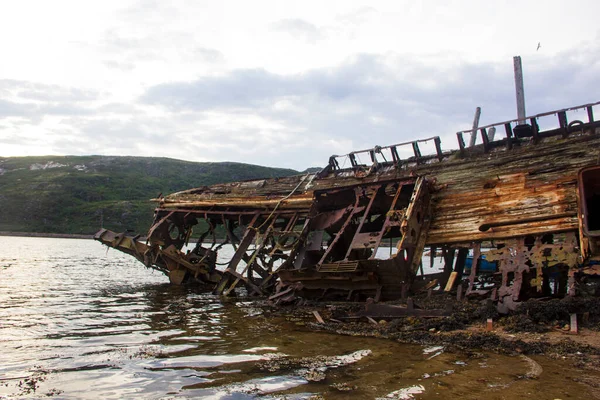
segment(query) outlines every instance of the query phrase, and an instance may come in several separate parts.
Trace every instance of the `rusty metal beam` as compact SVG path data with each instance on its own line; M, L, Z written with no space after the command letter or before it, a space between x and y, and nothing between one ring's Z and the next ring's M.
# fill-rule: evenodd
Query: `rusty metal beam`
M600 147L600 121L594 121L593 103L578 108L587 110L589 121L569 128L566 109L558 110L558 128L540 132L537 119L550 113L527 117L531 124L530 132L514 136L512 121L479 127L483 144L465 148L462 131L457 133L460 150L442 152L441 141L438 137L348 153L352 168L340 168L336 156L332 156L327 167L317 174L229 183L193 189L161 197L147 243L105 231L97 234L97 240L132 255L141 261L168 274L173 282L181 282L191 277L207 283L218 281L217 293L230 294L242 281L249 291L261 294L272 293L274 281L279 278L279 284L296 285L290 293L285 286L277 290L287 298L297 291L318 291L320 296L343 292L344 299L368 295L384 298L405 297L422 259L423 247L442 248L447 267L439 283L443 288L453 265L459 282L470 248L473 255L467 295L485 294L479 274L484 259L497 263L502 279L491 292L504 308L510 309L527 296L544 295L549 289L549 271L559 272L562 280L569 269L569 288L573 288L578 274L597 269L585 264L591 257L600 257L600 245L593 234L585 231L586 197L579 195L578 171L597 162L597 153L589 150ZM214 271L216 254L223 244L217 245L217 234L221 229L236 249L223 276ZM388 259L380 259L376 253L384 238L396 241L397 252ZM201 233L195 248L186 254L184 248L192 236L192 227L203 220L209 225ZM488 130L504 124L506 133L505 143L488 135ZM435 154L421 154L419 143L434 139ZM397 146L412 146L414 156L401 161ZM359 165L358 154L369 154L372 166ZM236 226L246 226L241 241L233 231ZM256 239L255 251L249 256L249 248ZM242 272L237 270L241 261L247 262ZM564 291L566 285L561 281L556 290ZM382 151L390 151L390 161ZM585 266L577 270L579 259Z
M358 238L366 220L369 216L372 207L378 192L381 186L370 188L372 190L369 202L366 208L362 212L363 214L361 218L358 226L352 240L350 245L345 255L344 260L347 261L349 256L351 252L354 248L353 244L354 244L356 239Z

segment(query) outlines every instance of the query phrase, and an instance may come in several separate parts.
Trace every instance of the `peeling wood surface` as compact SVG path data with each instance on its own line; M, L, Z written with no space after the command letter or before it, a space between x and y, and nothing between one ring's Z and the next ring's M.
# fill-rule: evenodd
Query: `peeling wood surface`
M517 236L574 230L578 229L576 188L577 172L582 167L596 162L599 153L590 150L600 146L600 138L596 136L582 136L564 139L552 138L542 143L492 153L487 156L472 158L448 165L444 170L430 172L442 187L433 197L433 218L428 239L428 244L497 239Z
M505 126L506 138L494 141L481 127L482 145L465 148L461 131L457 135L461 150L442 152L439 137L347 153L351 167L342 170L336 155L320 173L222 184L188 190L157 199L158 208L146 242L102 230L95 239L132 255L148 266L164 271L175 284L193 280L212 285L215 293L228 295L242 284L249 294L268 295L273 302L292 301L296 295L318 298L329 296L351 299L406 299L409 291L428 286L428 278L441 290L456 291L459 300L466 284L466 296L485 296L496 302L499 312L513 311L522 300L532 297L573 295L577 292L578 276L599 274L600 213L595 212L600 203L600 173L587 168L600 164L600 122L595 122L588 106L589 122L577 124L575 133L563 114L559 115L560 128L539 133L534 117L530 125ZM444 271L423 278L423 247L429 246L430 265L432 269L437 249L441 249ZM235 251L223 272L217 270L217 253L224 244L231 244ZM411 306L406 309L377 309L375 314L420 314ZM422 156L418 143L433 139L437 153ZM396 146L411 146L415 156L402 161ZM186 249L195 227L202 229L193 249ZM377 253L382 243L389 244L389 256ZM359 165L360 153L371 159L372 165ZM217 231L227 234L224 242L217 244Z
M499 146L487 154L481 145L467 150L444 153L443 160L419 164L409 160L400 167L382 164L377 171L364 175L354 170L338 170L321 177L316 174L224 184L189 190L169 195L159 202L160 209L192 208L247 208L266 210L276 207L280 210L292 209L309 211L314 191L390 180L401 180L416 176L425 176L436 181L436 190L432 195L432 218L426 245L443 244L487 240L554 232L578 230L576 185L578 169L597 163L600 146L600 135L584 133L563 138L559 136L549 137L536 144L526 138L509 150Z

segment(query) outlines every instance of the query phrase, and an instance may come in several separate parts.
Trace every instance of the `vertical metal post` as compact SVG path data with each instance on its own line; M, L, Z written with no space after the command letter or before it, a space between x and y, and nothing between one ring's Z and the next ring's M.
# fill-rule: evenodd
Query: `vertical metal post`
M525 102L524 91L523 76L521 58L520 56L516 56L513 58L514 66L515 85L516 93L517 108L518 124L526 124L526 117Z

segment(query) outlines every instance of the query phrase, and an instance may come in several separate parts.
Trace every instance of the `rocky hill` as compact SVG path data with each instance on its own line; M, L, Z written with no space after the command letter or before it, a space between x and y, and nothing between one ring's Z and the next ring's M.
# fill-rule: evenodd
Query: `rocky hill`
M223 182L291 175L300 173L290 169L271 168L254 165L227 162L215 163L198 163L165 158L86 156L45 156L41 157L18 157L0 158L0 231L81 234L92 234L102 226L117 231L131 230L140 233L146 233L152 220L154 203L147 201L161 193L165 194L200 186Z

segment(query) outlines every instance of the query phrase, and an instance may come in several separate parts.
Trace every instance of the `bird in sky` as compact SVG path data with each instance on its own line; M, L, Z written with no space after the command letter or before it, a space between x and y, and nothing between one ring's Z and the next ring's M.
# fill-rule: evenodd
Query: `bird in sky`
M538 51L541 47L541 42L538 42L537 48L536 51Z

